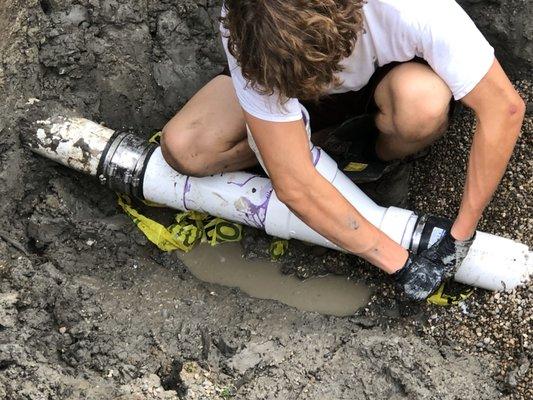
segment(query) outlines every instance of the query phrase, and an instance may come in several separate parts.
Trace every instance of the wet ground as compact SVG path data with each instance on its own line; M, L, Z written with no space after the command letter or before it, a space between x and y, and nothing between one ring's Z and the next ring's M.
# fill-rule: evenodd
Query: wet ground
M253 298L278 300L282 303L304 311L312 311L327 315L344 316L352 315L360 308L368 303L370 292L369 288L363 284L354 282L345 276L330 274L301 279L292 274L284 274L280 271L282 263L273 263L268 258L264 260L250 260L242 257L242 247L240 243L229 243L213 247L206 244L197 246L192 252L178 256L194 276L202 281L232 287L236 287Z
M55 100L113 128L130 127L144 137L160 127L182 103L219 69L220 60L214 22L217 9L212 3L114 0L96 1L16 0L0 6L0 206L0 398L13 399L296 399L456 399L531 398L533 287L522 288L510 294L492 294L479 290L460 307L415 306L396 300L393 289L383 275L352 257L292 243L279 269L302 279L336 273L337 286L362 284L373 292L368 303L353 315L341 317L300 310L277 301L250 297L245 291L202 281L194 276L177 254L165 254L153 247L118 208L115 195L88 178L32 154L19 144L20 122L28 98ZM473 122L472 115L463 112L427 158L415 164L410 201L415 209L451 216L457 209ZM533 119L529 113L507 174L481 225L481 229L533 244L531 210L531 134ZM266 253L270 241L257 231L249 231L242 243L246 257L256 260ZM517 81L517 86L531 105L532 93L529 81ZM291 291L292 299L303 299Z

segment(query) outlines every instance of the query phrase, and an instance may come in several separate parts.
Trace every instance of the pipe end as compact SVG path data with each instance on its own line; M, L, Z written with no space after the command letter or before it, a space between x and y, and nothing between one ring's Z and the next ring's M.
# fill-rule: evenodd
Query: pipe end
M57 102L51 101L41 101L37 99L31 99L26 103L26 107L22 116L18 122L20 139L23 145L32 150L42 147L42 140L36 134L39 129L45 130L51 125L53 118L60 118L56 116L62 116L62 118L71 118L80 116L74 110L66 108Z
M90 175L96 175L101 156L114 131L101 125L80 117L73 111L65 108L58 103L33 101L28 107L24 117L20 120L20 138L23 144L34 152L71 168Z

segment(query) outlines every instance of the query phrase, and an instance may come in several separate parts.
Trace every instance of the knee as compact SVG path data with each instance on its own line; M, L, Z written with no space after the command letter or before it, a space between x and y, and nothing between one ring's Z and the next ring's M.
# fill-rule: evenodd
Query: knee
M408 112L393 114L393 123L398 133L407 140L413 142L419 142L443 134L447 128L448 122L449 103L442 104L442 103L429 101L419 105Z
M206 176L207 162L205 155L199 145L199 139L200 132L192 126L186 127L181 127L178 129L170 124L168 124L162 129L161 144L161 148L162 154L166 162L174 169L181 174L198 177Z
M421 66L423 69L414 77L410 74L405 74L404 78L394 86L392 118L395 130L407 140L414 142L423 141L442 134L447 127L451 93L447 86L429 67Z

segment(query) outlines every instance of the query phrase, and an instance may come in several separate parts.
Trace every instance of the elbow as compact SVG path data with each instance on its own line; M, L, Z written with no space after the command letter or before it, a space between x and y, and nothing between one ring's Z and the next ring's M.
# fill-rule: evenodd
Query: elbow
M494 127L499 126L499 139L513 140L515 142L519 138L526 111L526 105L524 101L517 92L512 93L512 94L500 99L496 109L495 107L490 114L486 114L486 121L493 121L489 124Z
M306 186L303 182L298 179L293 178L289 177L282 177L284 178L272 179L272 181L274 190L278 199L288 207L292 209L293 207L301 202L303 198L307 197L306 190Z
M515 145L521 134L521 130L523 122L525 117L526 109L526 105L524 100L517 93L514 99L509 103L507 107L508 117L510 128L507 132L513 132L512 137L513 138Z
M522 125L525 116L526 110L526 106L525 101L520 96L517 92L512 99L510 99L506 105L507 115L511 123L520 126Z
M290 208L296 208L305 207L311 198L315 194L315 190L320 184L321 176L309 161L309 165L300 165L297 169L291 168L283 170L270 171L270 176L274 190L279 200Z

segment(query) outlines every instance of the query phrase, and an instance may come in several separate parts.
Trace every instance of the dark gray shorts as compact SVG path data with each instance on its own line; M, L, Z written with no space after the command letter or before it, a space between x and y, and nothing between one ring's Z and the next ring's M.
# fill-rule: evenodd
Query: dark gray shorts
M395 67L403 63L401 62L392 62L376 69L369 81L364 87L357 91L351 91L343 93L333 94L321 98L318 102L306 101L299 101L307 110L310 116L311 132L316 132L326 128L335 127L354 117L365 115L371 115L376 114L379 110L374 99L375 90L383 78ZM230 72L227 65L219 75L231 76ZM451 116L455 107L455 102L452 98L450 105L450 114ZM416 58L410 61L422 63L428 65L426 61L420 58Z

